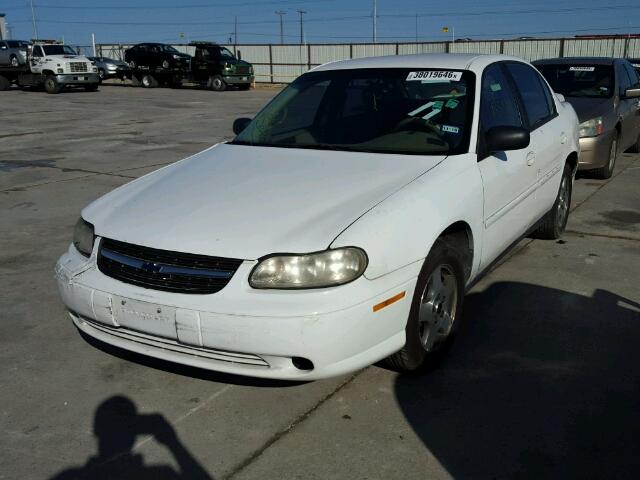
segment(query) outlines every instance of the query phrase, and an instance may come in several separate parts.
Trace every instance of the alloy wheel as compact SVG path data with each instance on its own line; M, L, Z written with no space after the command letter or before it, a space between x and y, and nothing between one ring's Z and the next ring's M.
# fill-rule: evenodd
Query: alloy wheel
M425 351L432 352L436 346L441 344L450 334L456 318L458 299L458 284L454 270L451 266L442 264L436 267L427 281L421 297L418 316L420 340Z
M566 175L562 178L558 196L557 212L556 219L558 229L562 230L565 224L568 215L570 204L570 196L569 181Z

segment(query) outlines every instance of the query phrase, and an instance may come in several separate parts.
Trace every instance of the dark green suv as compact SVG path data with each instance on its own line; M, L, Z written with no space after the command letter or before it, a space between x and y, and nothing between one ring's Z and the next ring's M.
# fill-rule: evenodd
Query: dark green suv
M193 42L188 45L195 47L195 53L192 59L191 67L193 80L198 83L205 84L208 88L218 91L222 91L231 85L236 86L241 89L249 89L254 80L254 72L251 64L238 58L227 48L210 42Z

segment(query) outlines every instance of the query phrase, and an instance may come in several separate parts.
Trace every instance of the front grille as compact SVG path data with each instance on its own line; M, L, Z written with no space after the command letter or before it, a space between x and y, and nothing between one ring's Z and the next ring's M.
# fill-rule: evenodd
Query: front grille
M69 64L70 70L72 73L76 73L87 72L88 70L87 63L85 62L70 62Z
M100 271L106 275L121 281L146 288L171 292L190 294L209 294L216 293L226 286L242 261L238 259L223 258L161 250L139 246L110 239L103 238L99 250L97 263Z
M250 74L250 67L248 66L236 66L235 71L236 74L241 75L246 75Z

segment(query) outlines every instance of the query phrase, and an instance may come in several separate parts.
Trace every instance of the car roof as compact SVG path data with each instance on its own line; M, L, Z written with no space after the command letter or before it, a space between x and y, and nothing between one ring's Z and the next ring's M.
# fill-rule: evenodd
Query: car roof
M385 56L369 57L331 62L315 68L312 71L323 71L347 69L374 68L432 68L455 69L481 71L490 64L500 61L511 61L524 62L522 59L508 55L484 54L440 54L433 54L393 55Z
M563 58L544 59L531 62L535 65L556 64L576 64L609 65L613 65L615 61L620 60L615 58L607 57L561 57Z

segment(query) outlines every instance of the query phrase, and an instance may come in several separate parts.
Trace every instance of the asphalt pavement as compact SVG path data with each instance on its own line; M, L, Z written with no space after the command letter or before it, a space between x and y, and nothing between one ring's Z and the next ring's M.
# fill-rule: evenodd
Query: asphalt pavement
M100 471L104 478L326 479L555 478L637 478L640 464L640 252L640 155L621 154L613 178L604 182L581 174L574 185L573 210L562 241L523 240L467 295L462 327L444 361L418 376L402 376L376 365L336 379L300 384L257 380L182 367L137 356L83 339L74 328L59 299L53 276L53 265L71 241L72 229L82 207L113 188L230 137L233 118L251 115L278 91L272 88L218 93L193 89L144 89L113 85L94 93L79 91L54 95L14 90L0 93L0 227L0 478L73 478Z

